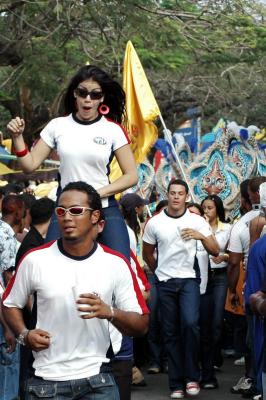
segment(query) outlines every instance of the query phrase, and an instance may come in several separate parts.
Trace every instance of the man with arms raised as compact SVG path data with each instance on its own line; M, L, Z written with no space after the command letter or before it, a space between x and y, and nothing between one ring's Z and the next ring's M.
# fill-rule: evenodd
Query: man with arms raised
M69 184L63 189L56 212L62 236L58 241L51 242L27 254L18 267L15 278L11 281L3 297L5 318L21 343L33 349L35 376L29 379L26 391L31 400L46 396L50 399L93 399L98 400L107 399L118 399L119 397L112 375L105 370L109 359L107 353L110 345L109 324L112 324L125 335L139 335L146 332L148 323L147 309L137 285L135 285L128 266L123 259L94 242L95 228L101 214L101 200L97 192L90 186L83 182L75 182ZM37 291L37 329L27 330L23 321L21 309L25 306L28 296Z
M185 208L188 195L188 185L184 181L177 179L168 184L168 204L167 208L150 219L145 227L143 239L143 256L150 269L155 272L158 287L160 307L162 318L163 332L168 358L169 387L172 392L170 398L184 398L184 388L188 395L197 395L199 391L199 383L200 374L198 361L199 343L199 321L200 287L199 270L196 258L196 244L199 239L209 254L217 256L219 252L219 247L212 233L210 226L202 217L192 213ZM156 246L158 255L157 262L154 256Z

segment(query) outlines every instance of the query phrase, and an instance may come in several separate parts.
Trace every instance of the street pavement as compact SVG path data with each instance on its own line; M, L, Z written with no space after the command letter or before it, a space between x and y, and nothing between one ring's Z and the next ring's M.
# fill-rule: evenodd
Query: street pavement
M244 366L234 366L234 358L226 358L220 372L219 370L216 375L219 383L219 388L214 390L201 390L200 394L193 399L198 400L243 400L241 395L232 394L230 391L231 386L235 385L239 378L244 375ZM167 374L163 374L149 375L145 373L145 367L141 370L144 373L147 386L133 388L132 393L132 400L161 400L170 399L169 394Z

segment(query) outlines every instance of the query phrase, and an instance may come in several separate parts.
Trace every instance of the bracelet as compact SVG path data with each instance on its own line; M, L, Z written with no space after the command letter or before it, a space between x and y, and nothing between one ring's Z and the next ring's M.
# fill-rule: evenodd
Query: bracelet
M109 322L113 322L114 316L115 316L114 313L114 308L111 306L110 305L111 317L109 320Z
M27 145L26 145L24 150L19 151L15 151L15 155L20 158L21 157L23 157L29 153L29 150Z
M29 331L26 327L18 336L16 339L17 343L24 346L26 345L26 339L29 332Z

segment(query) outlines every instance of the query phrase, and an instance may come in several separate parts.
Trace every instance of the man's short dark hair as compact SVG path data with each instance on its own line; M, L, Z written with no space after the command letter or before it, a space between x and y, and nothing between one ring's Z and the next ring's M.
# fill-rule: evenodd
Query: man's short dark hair
M266 177L264 176L256 176L249 179L249 183L248 186L251 192L254 193L258 192L259 191L259 187L262 183L266 182Z
M34 202L30 209L31 221L31 225L35 225L48 222L52 216L55 206L55 202L52 200L46 197L38 199Z
M64 187L61 194L67 191L74 190L80 191L86 193L88 198L88 203L90 207L94 210L99 210L100 212L100 216L99 220L104 219L104 212L103 214L101 199L99 193L90 185L82 181L78 181L76 182L71 182Z
M14 214L17 210L17 209L25 207L24 201L23 200L20 196L14 195L9 195L5 196L2 202L2 214L3 218L5 216Z
M36 202L36 199L34 195L29 193L23 193L19 196L23 199L26 209L31 209L32 205Z
M6 196L10 194L10 193L15 194L19 194L23 190L23 186L15 183L9 183L3 187L3 192L5 197Z
M185 190L188 195L189 190L188 186L186 182L180 179L174 179L173 181L172 179L168 185L167 191L169 194L170 188L173 185L181 185L185 187Z

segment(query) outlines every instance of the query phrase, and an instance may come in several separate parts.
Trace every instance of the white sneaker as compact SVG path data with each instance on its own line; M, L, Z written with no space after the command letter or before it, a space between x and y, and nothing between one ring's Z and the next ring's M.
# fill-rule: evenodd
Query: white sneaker
M245 364L245 360L244 356L240 358L235 360L234 363L234 365L239 366L244 366Z
M198 382L188 382L186 385L186 391L187 395L191 396L195 396L199 394L200 390L200 387Z
M180 399L184 398L184 392L181 388L180 390L176 390L171 393L170 398L173 399Z
M242 377L241 377L237 383L237 384L232 387L231 388L231 393L242 393L243 390L246 390L250 388L252 384L252 380L250 378Z

